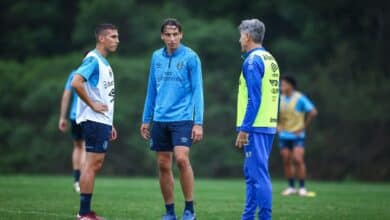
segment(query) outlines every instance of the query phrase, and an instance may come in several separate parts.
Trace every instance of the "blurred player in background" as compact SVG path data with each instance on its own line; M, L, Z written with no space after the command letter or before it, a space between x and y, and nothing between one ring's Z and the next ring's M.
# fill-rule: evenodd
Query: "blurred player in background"
M166 212L162 219L165 220L176 220L176 215L174 209L174 179L172 171L172 164L174 154L180 174L180 180L185 200L185 206L182 220L191 220L195 219L193 199L194 179L193 171L190 163L189 156L190 149L192 144L201 140L203 135L203 105L204 107L201 63L197 54L193 50L180 43L183 36L181 24L176 19L168 18L163 23L161 27L161 38L165 44L165 47L154 52L151 61L148 86L143 115L142 124L140 130L142 137L146 139L151 138L151 149L157 153L157 161L159 169L160 186L163 196L165 204ZM153 123L151 133L149 131L151 122Z
M286 196L298 193L301 196L307 196L308 193L305 187L306 169L304 161L304 152L305 130L309 125L312 120L317 114L317 110L311 101L304 95L298 91L296 89L297 84L295 79L291 76L283 76L281 79L281 92L278 129L279 135L279 142L280 152L283 160L285 177L288 179L288 187L281 194ZM295 177L297 177L299 181L299 190L295 190ZM294 170L293 164L296 166Z
M244 172L246 184L246 203L242 216L242 220L251 220L255 219L256 210L259 209L258 215L260 220L266 220L271 219L272 213L272 191L271 180L268 168L268 162L274 137L276 133L279 92L279 77L280 77L278 65L273 56L262 47L265 31L265 27L263 23L257 19L251 19L247 20L243 20L239 26L240 36L240 43L245 56L239 81L237 112L237 128L238 134L236 140L236 146L240 148L244 147L245 157L244 168Z
M63 92L60 109L59 128L60 132L65 132L68 127L68 121L66 116L71 98L72 100L69 115L70 124L73 141L72 164L73 168L74 184L74 188L75 192L80 193L79 179L80 177L80 171L85 155L85 143L82 135L81 126L76 123L76 110L78 99L78 97L71 86L72 78L73 80L74 70L69 75Z
M95 33L96 41L96 49L89 52L83 61L80 67L75 71L72 82L72 87L74 88L80 99L77 104L76 122L81 125L82 131L85 138L86 157L81 170L80 185L80 209L76 220L98 220L103 219L95 214L91 209L91 201L94 185L95 177L97 173L102 167L108 147L108 141L117 139L117 134L113 124L115 90L114 75L110 65L106 58L108 54L116 51L119 43L119 37L117 28L113 25L109 24L101 24L96 27Z

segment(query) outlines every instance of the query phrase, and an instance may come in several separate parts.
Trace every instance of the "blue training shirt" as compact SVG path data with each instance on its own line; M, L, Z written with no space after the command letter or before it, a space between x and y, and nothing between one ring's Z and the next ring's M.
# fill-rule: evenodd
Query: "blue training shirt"
M70 110L69 115L69 119L71 120L75 120L76 118L76 111L78 99L78 96L74 90L71 85L75 71L72 71L69 75L65 85L65 87L64 89L71 92L72 94L72 101Z
M250 132L264 133L269 134L276 134L276 128L266 127L253 127L253 124L256 118L258 112L260 108L261 102L262 90L261 92L262 84L262 79L264 75L265 68L264 63L261 57L257 56L252 56L248 57L253 51L258 50L266 50L263 48L256 48L247 52L243 55L244 61L242 66L242 70L243 76L246 81L248 92L248 102L245 115L241 127L237 127L237 131Z
M171 55L167 54L166 48L162 48L154 52L152 56L150 68L147 92L144 108L142 123L150 123L151 121L166 122L171 122L191 120L194 124L201 125L203 124L204 105L201 62L197 54L193 50L181 44Z
M298 99L296 104L295 109L298 112L308 112L312 111L315 107L314 105L308 97L302 94L302 96ZM305 138L305 132L303 131L299 134L298 135L294 133L286 131L283 131L279 132L279 138L282 139L298 139ZM291 97L283 96L281 96L281 98L284 97L284 100L282 100L286 103L288 103L291 101Z
M96 87L99 81L99 65L98 61L95 57L91 56L85 58L84 59L81 65L75 72L83 77L87 82L88 83L94 87ZM109 66L109 64L105 57L103 57L100 53L100 52L95 49L95 50L92 51L96 54L97 54L100 59L105 65Z

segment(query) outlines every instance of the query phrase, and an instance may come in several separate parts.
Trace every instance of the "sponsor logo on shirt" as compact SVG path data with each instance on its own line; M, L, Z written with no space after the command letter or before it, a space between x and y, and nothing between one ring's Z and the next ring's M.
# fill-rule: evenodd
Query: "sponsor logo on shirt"
M158 77L157 78L157 82L166 81L175 81L180 82L184 80L178 76L176 76L170 71L166 71L168 72L164 72L164 74Z
M279 69L278 65L276 63L272 62L271 65L272 71L275 72Z
M111 81L104 81L103 83L104 89L107 89L109 87L114 86L114 81L113 80Z

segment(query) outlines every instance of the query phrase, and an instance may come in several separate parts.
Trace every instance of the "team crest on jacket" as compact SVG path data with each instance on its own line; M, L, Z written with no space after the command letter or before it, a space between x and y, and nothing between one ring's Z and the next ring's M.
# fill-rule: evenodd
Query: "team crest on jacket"
M181 70L184 66L183 62L179 62L176 66L178 70Z

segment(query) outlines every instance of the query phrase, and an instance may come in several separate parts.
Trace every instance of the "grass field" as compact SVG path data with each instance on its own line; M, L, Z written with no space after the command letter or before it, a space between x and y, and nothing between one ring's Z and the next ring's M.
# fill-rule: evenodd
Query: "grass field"
M280 181L273 181L274 194L273 211L273 219L298 220L313 219L317 220L326 219L355 220L359 219L375 220L390 219L390 184L329 183L317 182L309 182L310 190L317 191L317 198L302 198L297 196L287 197L282 197L278 194L286 184ZM71 189L71 177L55 176L6 176L0 178L0 220L34 220L75 219L75 214L78 210L79 198ZM97 179L93 200L93 209L109 220L149 220L158 219L164 211L158 185L157 179L101 177ZM244 198L244 182L240 180L196 180L196 208L198 219L203 220L238 220L242 211ZM180 186L176 182L176 212L181 214L183 206L183 201L180 191Z

